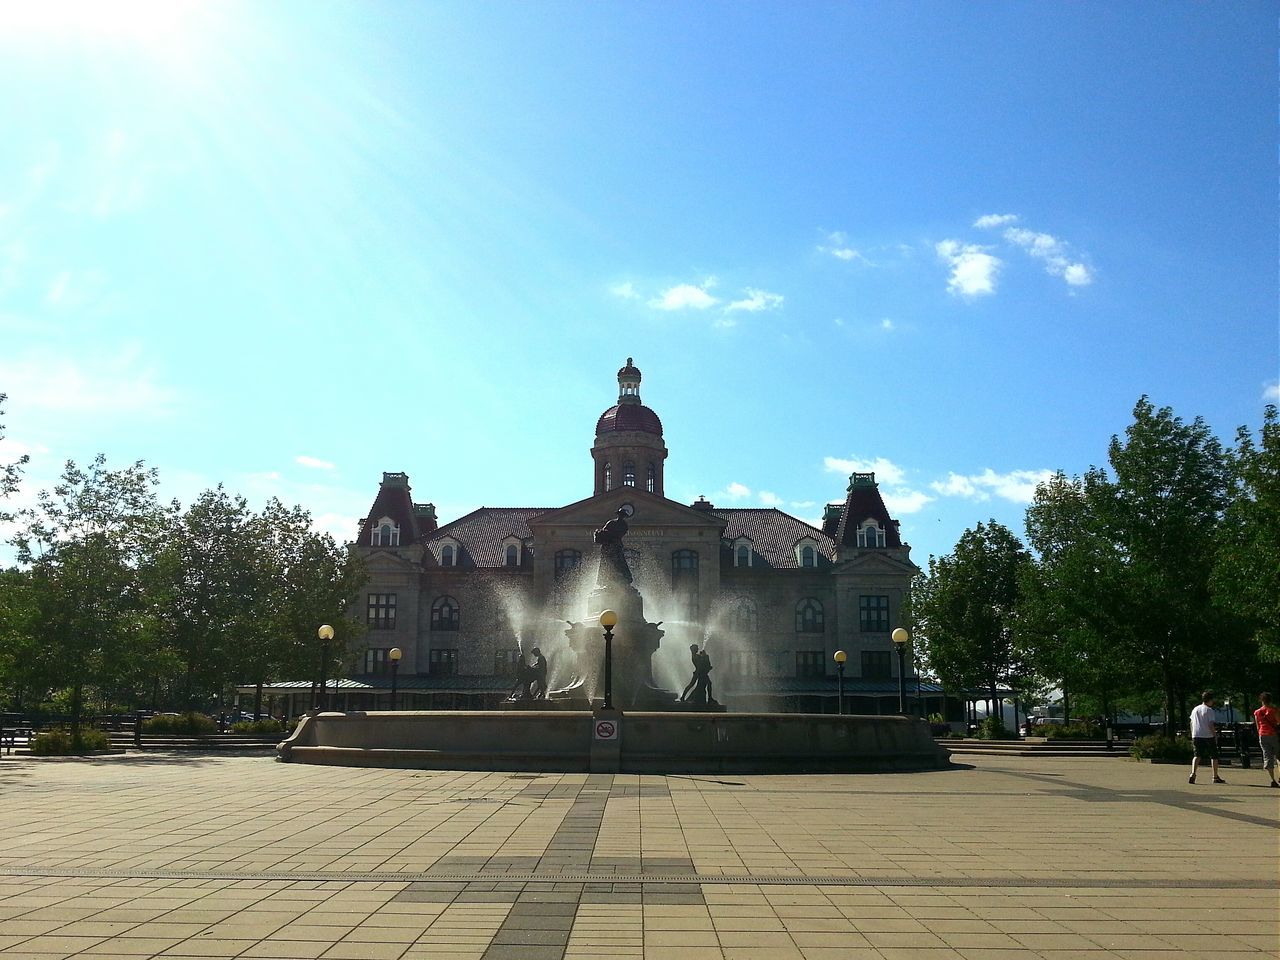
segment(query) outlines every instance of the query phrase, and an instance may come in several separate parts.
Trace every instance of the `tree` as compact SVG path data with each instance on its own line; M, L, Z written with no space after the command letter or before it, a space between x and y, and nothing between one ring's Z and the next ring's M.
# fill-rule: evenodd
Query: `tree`
M22 469L29 461L29 455L23 454L17 460L7 464L0 464L0 501L6 500L16 492L20 484ZM3 405L8 396L0 392L0 441L4 440L5 432L3 418ZM13 517L0 508L0 522L10 521Z
M1232 474L1230 496L1211 582L1216 604L1240 617L1262 661L1280 663L1280 422L1275 404L1266 406L1259 444L1255 444L1247 428L1241 426L1231 458Z
M1031 560L1023 545L1009 529L993 520L963 533L951 555L930 558L928 574L919 582L911 606L922 636L927 659L945 685L955 687L986 687L994 704L999 701L998 687L1018 687L1030 672L1014 640L1022 572Z
M84 470L69 460L56 487L39 493L36 505L18 512L19 528L13 539L20 565L29 566L34 607L31 626L51 685L70 689L73 738L78 736L86 687L113 688L136 673L141 642L149 630L150 606L144 593L142 569L152 561L157 537L164 527L163 513L155 498L156 474L139 463L120 470L108 470L101 454Z

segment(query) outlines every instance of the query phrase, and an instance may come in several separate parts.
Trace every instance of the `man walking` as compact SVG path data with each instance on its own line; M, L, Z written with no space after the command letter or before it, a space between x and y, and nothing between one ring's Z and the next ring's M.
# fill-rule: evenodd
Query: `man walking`
M1280 788L1280 784L1276 777L1277 751L1280 746L1280 711L1273 707L1271 693L1263 692L1259 698L1261 706L1254 713L1255 726L1264 767L1270 778L1270 788Z
M1214 783L1221 784L1227 782L1219 777L1219 757L1215 715L1213 707L1215 696L1212 691L1204 691L1201 704L1194 708L1190 717L1194 754L1188 783L1195 784L1199 763L1203 760L1210 760Z

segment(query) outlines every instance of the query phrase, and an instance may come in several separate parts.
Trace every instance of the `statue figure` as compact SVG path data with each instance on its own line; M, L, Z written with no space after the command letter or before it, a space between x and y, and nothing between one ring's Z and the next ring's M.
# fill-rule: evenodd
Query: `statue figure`
M634 581L624 554L622 540L628 529L627 519L635 510L630 504L624 504L618 508L616 516L594 532L594 542L600 546L600 563L597 583L598 587L607 587L617 581L629 584Z
M693 668L693 676L678 699L682 702L688 702L706 704L716 704L712 696L712 686L709 675L713 668L710 659L704 647L700 650L697 644L691 644L690 649Z
M516 680L507 699L508 701L541 700L547 699L548 687L547 681L548 665L539 648L535 647L530 651L534 662L528 663L523 656L516 663Z

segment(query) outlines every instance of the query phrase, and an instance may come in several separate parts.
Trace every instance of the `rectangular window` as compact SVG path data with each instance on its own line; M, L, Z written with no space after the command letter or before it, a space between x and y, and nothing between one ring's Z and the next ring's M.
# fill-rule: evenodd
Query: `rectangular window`
M892 675L891 664L891 654L887 651L862 651L861 656L861 675L863 679L881 680L890 679Z
M727 656L727 672L739 677L758 677L765 674L765 658L760 654L753 651L728 651Z
M431 649L429 656L429 674L439 676L452 675L457 672L458 649Z
M389 650L385 648L366 649L364 660L364 673L371 675L390 674Z
M862 595L859 600L860 624L861 632L889 632L889 598L885 596L874 596Z
M796 677L801 678L815 678L825 676L825 653L821 650L809 650L805 651L796 651Z
M396 593L370 593L368 597L367 616L367 623L370 629L394 629L396 624Z

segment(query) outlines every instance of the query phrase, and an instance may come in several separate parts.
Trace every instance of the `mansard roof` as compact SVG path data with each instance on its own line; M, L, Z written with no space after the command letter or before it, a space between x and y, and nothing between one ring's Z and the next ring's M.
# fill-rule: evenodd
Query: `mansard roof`
M495 508L481 507L437 529L426 541L434 550L440 542L450 538L460 546L458 565L462 567L505 567L504 541L511 536L525 541L533 536L527 521L545 512L550 508L505 507Z
M846 499L834 535L835 543L856 548L858 526L868 519L874 519L885 532L885 547L902 547L897 521L891 518L879 492L874 473L855 473L851 475Z
M831 561L835 559L835 541L816 528L775 508L714 508L709 513L726 521L727 525L722 535L727 540L746 538L751 540L756 557L763 562L762 566L783 569L799 569L796 547L799 542L806 539L813 541L819 554Z
M419 541L420 537L407 475L403 474L384 473L383 482L368 515L363 521L356 542L358 546L370 547L372 528L384 517L389 518L400 527L400 546L407 546Z

